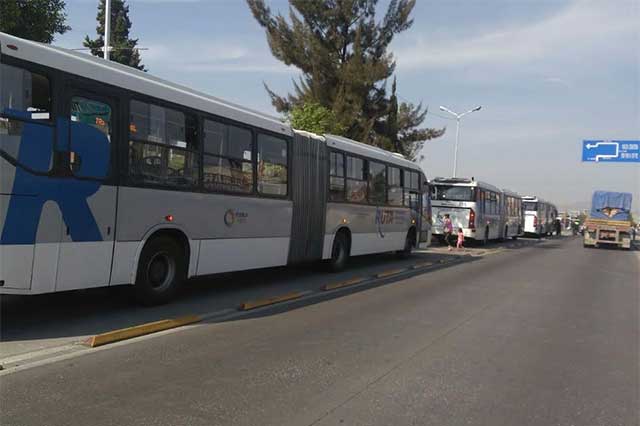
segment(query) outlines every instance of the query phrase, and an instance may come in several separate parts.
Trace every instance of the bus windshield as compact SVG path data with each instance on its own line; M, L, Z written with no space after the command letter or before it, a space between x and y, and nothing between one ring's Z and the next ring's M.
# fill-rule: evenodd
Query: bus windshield
M528 211L535 211L538 209L537 202L523 202L523 210Z
M475 201L475 188L471 187L461 186L446 186L438 185L432 187L432 198L439 200L464 201Z

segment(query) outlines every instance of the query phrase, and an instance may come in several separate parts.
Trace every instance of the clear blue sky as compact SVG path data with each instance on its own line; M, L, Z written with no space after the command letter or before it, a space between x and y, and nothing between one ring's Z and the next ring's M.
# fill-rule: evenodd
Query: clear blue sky
M398 91L403 100L430 106L425 126L447 128L446 136L427 143L422 164L428 177L451 175L456 122L439 117L439 104L460 112L482 104L482 110L463 118L458 172L525 194L535 193L564 207L587 203L594 188L634 192L636 211L640 203L640 164L581 164L580 153L582 139L640 139L640 1L636 0L464 0L419 0L413 14L414 26L396 38L391 47L397 61ZM150 49L141 53L150 73L256 109L274 114L262 82L281 94L291 89L291 79L298 75L297 70L283 65L272 58L263 33L243 0L129 0L132 36L140 39L139 45ZM74 29L54 42L64 47L80 47L85 34L95 36L97 0L67 0L68 22ZM272 9L287 12L287 0L266 0ZM388 2L381 0L380 9Z

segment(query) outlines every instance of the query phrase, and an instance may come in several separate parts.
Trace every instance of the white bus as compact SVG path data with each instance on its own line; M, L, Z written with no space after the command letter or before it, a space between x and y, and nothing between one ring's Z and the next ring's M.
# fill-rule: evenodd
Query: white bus
M436 178L430 182L431 189L433 225L433 232L440 240L444 239L443 220L447 213L451 218L455 234L458 228L462 228L465 237L484 242L491 240L504 238L505 225L506 221L503 209L503 190L488 183L466 178Z
M508 238L516 239L520 236L524 235L524 214L522 206L522 198L519 194L503 188L503 198L502 196L503 203L502 208L504 216L503 233L503 238L507 239Z
M151 304L169 301L182 281L193 276L324 260L335 270L344 267L350 255L395 251L406 254L429 238L430 224L422 218L430 214L425 204L426 178L417 164L391 153L340 137L297 132L280 120L162 80L132 68L84 54L20 39L0 32L0 294L34 294L132 283L141 302Z
M554 205L536 196L524 196L522 199L523 207L525 218L525 225L524 230L525 234L534 236L538 238L552 234L554 230L555 220L557 216L557 210Z

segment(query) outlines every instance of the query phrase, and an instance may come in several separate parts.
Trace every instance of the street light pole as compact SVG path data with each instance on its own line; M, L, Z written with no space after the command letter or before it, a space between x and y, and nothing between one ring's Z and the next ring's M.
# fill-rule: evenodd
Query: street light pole
M470 110L460 114L456 113L449 109L443 106L440 106L439 109L452 115L456 118L456 135L454 153L453 177L455 178L457 173L457 162L459 141L459 137L460 119L464 116L470 113L481 110L481 106L478 106Z
M454 153L454 158L453 173L452 177L456 178L457 168L457 157L458 155L459 137L460 119L459 116L456 120L456 135Z
M104 43L104 47L103 58L106 60L110 60L110 48L109 44L110 40L110 34L111 28L110 30L111 20L111 0L105 0L105 26Z

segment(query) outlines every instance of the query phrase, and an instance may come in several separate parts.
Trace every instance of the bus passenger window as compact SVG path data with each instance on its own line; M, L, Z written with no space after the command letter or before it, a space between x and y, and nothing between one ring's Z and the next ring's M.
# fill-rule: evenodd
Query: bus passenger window
M252 134L250 130L209 120L204 120L204 146L203 179L205 189L215 191L249 193L253 192Z
M288 171L287 166L287 141L277 137L263 134L259 134L257 139L258 145L258 189L260 193L270 195L287 196Z
M133 100L130 103L129 148L129 174L131 179L136 182L182 187L187 187L196 185L199 179L199 159L197 133L197 120L193 115L156 105Z
M17 161L22 141L22 135L25 125L22 119L29 119L43 122L42 124L49 125L51 118L50 114L51 96L50 84L48 78L42 75L34 73L24 69L0 63L0 150L4 153ZM53 132L49 140L39 140L38 147L42 154L39 158L32 157L32 161L24 165L38 172L50 172L53 162Z
M382 205L386 204L386 166L380 163L369 161L368 183L369 187L368 197L369 203L377 205Z
M71 121L86 124L97 129L106 135L110 143L111 140L111 116L112 114L111 107L107 104L81 97L73 97L71 101Z
M367 183L364 178L364 160L355 157L347 156L346 168L347 170L347 179L346 198L348 202L365 203L367 196Z
M330 154L330 174L329 197L329 201L344 201L345 197L345 187L344 164L344 153L332 152Z
M388 167L388 203L393 206L402 206L403 202L403 192L401 176L403 171L396 167Z

